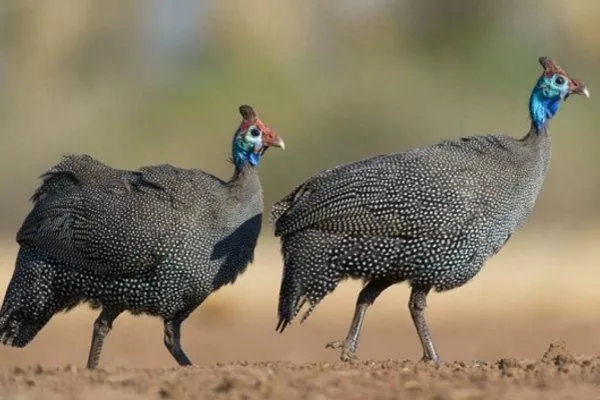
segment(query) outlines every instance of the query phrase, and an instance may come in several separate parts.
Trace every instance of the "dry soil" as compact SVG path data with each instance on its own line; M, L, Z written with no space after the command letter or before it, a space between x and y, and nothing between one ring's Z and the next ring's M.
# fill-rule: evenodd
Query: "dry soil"
M303 325L295 323L282 335L275 333L277 294L282 268L276 243L264 238L259 244L256 261L235 285L226 287L214 295L185 322L182 332L184 349L197 367L178 369L162 344L162 324L158 319L125 315L118 317L105 345L98 372L84 370L95 312L83 307L55 317L30 345L22 349L0 347L0 399L246 399L264 398L343 399L600 399L600 328L598 251L596 247L600 235L592 228L568 234L549 230L520 233L470 284L451 292L431 295L427 314L437 347L445 363L436 366L418 363L421 351L407 308L408 290L404 285L387 290L368 312L358 352L359 360L347 365L337 361L338 352L324 349L327 341L344 338L360 283L347 282L323 302ZM9 241L0 250L0 296L9 281L17 248Z

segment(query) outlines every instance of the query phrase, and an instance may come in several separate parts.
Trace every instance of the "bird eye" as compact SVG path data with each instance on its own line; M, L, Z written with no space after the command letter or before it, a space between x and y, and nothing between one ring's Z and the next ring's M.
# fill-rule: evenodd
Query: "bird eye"
M254 137L258 137L260 135L260 131L256 128L251 128L250 131L250 135Z
M555 83L558 85L563 85L565 82L565 78L561 76L557 76L555 79Z

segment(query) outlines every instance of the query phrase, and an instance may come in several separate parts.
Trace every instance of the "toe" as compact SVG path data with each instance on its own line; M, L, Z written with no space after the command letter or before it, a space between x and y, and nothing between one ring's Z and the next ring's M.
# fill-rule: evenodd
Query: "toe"
M344 342L342 341L333 341L326 344L326 348L332 349L336 349L343 348L344 346Z

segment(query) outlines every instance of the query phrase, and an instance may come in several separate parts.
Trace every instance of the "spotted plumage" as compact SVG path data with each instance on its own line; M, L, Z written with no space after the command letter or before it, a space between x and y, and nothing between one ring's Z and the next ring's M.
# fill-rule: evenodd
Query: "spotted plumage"
M16 236L20 247L15 269L0 312L0 342L20 348L29 343L54 314L85 302L102 309L100 317L96 320L88 364L91 369L97 366L103 340L118 315L125 311L159 316L165 321L165 344L180 365L191 363L180 347L180 325L211 293L226 284L234 282L252 260L260 229L263 206L262 191L256 167L263 153L270 146L284 147L281 139L258 119L250 106L240 106L243 122L234 134L232 156L235 167L233 176L228 182L197 169L183 169L168 165L143 167L134 171L114 169L87 155L69 155L42 176L43 182L32 197L34 206Z
M571 78L550 59L540 58L544 73L535 85L530 101L531 129L522 139L499 135L471 136L414 149L406 152L378 156L325 170L301 184L273 207L271 218L275 226L275 234L281 237L284 268L279 297L279 330L283 331L307 302L309 306L302 320L310 314L319 302L345 278L363 279L366 284L359 296L351 328L345 341L333 343L333 347L342 347L342 360L354 357L362 322L367 308L383 290L396 283L407 281L412 288L409 308L422 343L425 360L439 360L423 315L429 290L446 291L463 285L478 273L488 258L498 252L531 212L547 172L550 156L550 140L546 128L547 122L556 112L560 103L573 93L588 94L581 82Z

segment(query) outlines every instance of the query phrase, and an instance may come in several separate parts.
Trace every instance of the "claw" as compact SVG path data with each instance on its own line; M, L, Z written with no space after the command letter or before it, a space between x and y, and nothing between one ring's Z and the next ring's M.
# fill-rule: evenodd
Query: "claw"
M424 355L421 359L420 361L421 363L434 364L438 364L442 361L439 358L439 357L433 359L430 357Z
M355 353L350 351L346 349L343 349L341 354L340 359L342 362L347 362L356 361L359 359L358 358Z
M326 344L326 348L331 349L339 349L344 347L344 341L333 341Z
M333 341L326 344L326 348L331 349L342 349L340 359L343 362L347 362L354 361L358 359L356 355L354 350L351 349L349 344L345 341Z

